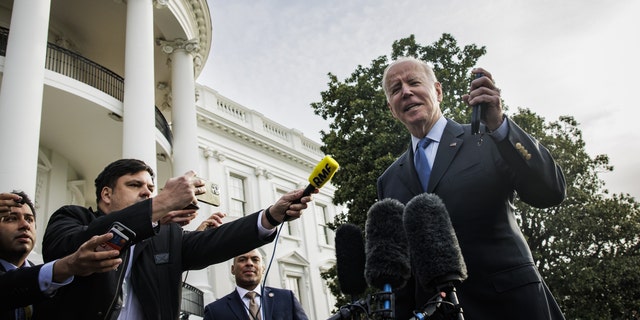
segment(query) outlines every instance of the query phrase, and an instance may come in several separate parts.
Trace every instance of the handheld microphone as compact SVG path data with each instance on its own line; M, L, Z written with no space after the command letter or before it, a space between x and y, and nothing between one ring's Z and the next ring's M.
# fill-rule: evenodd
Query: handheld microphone
M295 204L301 202L301 198L310 195L316 188L320 188L328 182L333 176L338 169L340 165L330 155L326 155L316 166L311 174L308 179L309 185L305 189L301 197L293 202ZM291 217L285 214L283 221L286 221Z
M339 167L339 163L327 154L316 166L311 174L308 178L309 184L303 193L303 197L311 194L315 189L319 189L329 181L333 176Z
M483 105L484 104L477 104L473 106L472 107L471 128L473 134L475 135L479 133L480 122L482 114L482 110L481 109ZM477 73L475 76L476 79L484 76L484 74L482 73Z
M366 248L365 277L368 284L383 291L382 299L384 307L381 311L386 319L395 319L395 299L392 293L392 288L398 289L404 287L411 275L411 266L409 258L407 235L403 231L402 217L404 209L404 205L396 199L384 199L377 202L369 209L365 227L366 235Z
M339 163L327 154L316 166L311 174L308 179L309 185L304 189L302 197L310 195L315 189L318 189L325 185L333 176L339 167ZM300 199L295 202L299 203Z
M464 320L455 291L455 286L467 278L467 271L455 232L452 226L449 215L442 200L436 194L423 193L410 200L405 207L404 216L404 227L408 237L410 255L414 270L414 274L421 286L427 291L434 288L439 291L445 291L450 301L449 305L453 305L453 312L458 314L457 319ZM415 319L423 319L419 317Z

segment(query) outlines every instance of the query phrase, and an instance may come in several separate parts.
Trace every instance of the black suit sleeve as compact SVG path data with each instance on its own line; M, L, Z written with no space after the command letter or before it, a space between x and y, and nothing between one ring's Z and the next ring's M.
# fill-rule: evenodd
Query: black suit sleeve
M13 270L0 274L0 305L0 315L6 311L20 307L36 303L46 298L39 286L39 272L42 265L32 267Z
M540 208L544 208L556 205L560 203L564 200L566 193L566 183L561 169L550 154L549 150L528 134L513 121L506 117L504 121L508 121L509 127L509 133L507 138L497 143L497 148L512 172L512 177L515 184L515 189L522 200L531 205Z
M258 221L259 213L255 213L221 225L219 227L199 232L189 232L185 233L182 241L183 265L183 270L196 269L201 269L213 264L223 262L232 258L261 246L272 241L275 237L275 232L265 239L260 238L257 225Z

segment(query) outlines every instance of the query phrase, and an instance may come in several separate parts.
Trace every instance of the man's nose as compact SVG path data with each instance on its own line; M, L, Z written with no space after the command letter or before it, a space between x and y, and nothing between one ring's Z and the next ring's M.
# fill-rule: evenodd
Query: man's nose
M19 220L19 225L20 229L32 229L32 224L25 219L23 215Z
M141 196L144 198L148 198L152 195L152 191L148 188L147 187L143 188L143 189L141 193Z
M405 84L406 85L402 85L401 90L403 98L404 97L413 95L413 94L411 90L410 86Z

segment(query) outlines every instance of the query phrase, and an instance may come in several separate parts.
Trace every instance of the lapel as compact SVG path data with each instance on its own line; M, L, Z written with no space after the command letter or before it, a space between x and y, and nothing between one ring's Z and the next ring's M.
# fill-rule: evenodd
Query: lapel
M453 161L454 158L462 146L463 142L462 136L464 132L462 126L455 122L449 119L441 138L433 165L429 182L427 189L427 192L432 193Z
M400 157L402 157L399 162L399 168L398 177L403 177L402 180L407 179L401 183L403 183L411 194L411 198L414 196L422 193L422 187L418 177L413 159L414 159L414 150L412 150L412 145L413 144L409 143L408 150Z
M249 317L245 308L244 302L236 290L234 290L231 294L227 295L227 304L234 316L238 320L249 320Z
M264 313L266 319L272 319L273 307L275 300L274 292L272 292L272 289L268 287L264 287L262 299L262 306Z

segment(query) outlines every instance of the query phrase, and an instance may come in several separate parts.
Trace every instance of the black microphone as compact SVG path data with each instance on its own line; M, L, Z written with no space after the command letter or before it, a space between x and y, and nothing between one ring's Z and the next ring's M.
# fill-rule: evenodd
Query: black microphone
M402 218L404 205L396 199L384 199L377 202L369 209L365 227L366 237L366 252L365 275L368 284L383 291L381 298L383 305L382 316L388 319L395 319L395 299L391 289L399 289L405 286L411 275L411 267L409 256L407 236L403 229Z
M344 223L336 229L335 242L337 276L340 286L340 292L353 296L358 296L364 293L367 287L366 281L364 277L365 264L366 260L364 242L361 229L356 225L349 223Z
M344 223L336 229L335 239L336 261L337 276L340 287L340 291L351 296L353 303L345 306L340 307L339 311L327 320L351 319L352 315L362 312L368 315L368 305L365 299L357 301L355 297L363 294L367 288L367 284L364 277L365 261L366 261L364 243L362 232L358 226L350 223Z
M462 310L459 305L455 291L455 285L460 283L467 278L467 271L455 232L445 206L441 199L435 194L423 193L413 198L407 203L404 213L404 227L408 237L410 255L415 276L420 284L427 292L434 288L439 291L445 292L450 300L449 305L453 305L454 310L459 320L463 320ZM423 319L419 313L414 319Z

